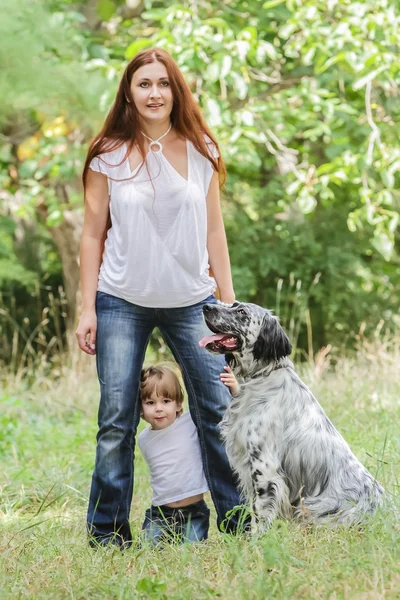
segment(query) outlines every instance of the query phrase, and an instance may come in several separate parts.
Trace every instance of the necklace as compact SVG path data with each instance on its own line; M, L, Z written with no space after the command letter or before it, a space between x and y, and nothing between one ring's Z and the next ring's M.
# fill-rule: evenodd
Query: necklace
M158 148L157 152L160 151L162 152L163 148L162 143L161 145L160 140L166 136L169 132L171 129L172 125L171 123L167 131L161 136L156 140L154 140L142 132L142 135L150 141L149 147L153 152L157 151L152 148L153 144L154 146L158 146Z

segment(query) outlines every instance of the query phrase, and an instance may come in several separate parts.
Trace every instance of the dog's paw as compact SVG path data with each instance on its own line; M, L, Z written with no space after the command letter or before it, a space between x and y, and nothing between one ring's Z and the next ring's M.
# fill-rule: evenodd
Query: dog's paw
M269 529L270 529L272 524L272 520L269 518L254 518L251 522L251 532L252 536L261 536L267 533Z
M251 521L251 525L250 530L252 536L253 536L257 535L258 531L258 522L254 516L252 515Z

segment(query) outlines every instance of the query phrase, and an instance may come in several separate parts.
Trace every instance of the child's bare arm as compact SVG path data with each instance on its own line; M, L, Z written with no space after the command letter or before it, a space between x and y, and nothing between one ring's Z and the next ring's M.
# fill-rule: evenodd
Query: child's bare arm
M225 366L224 371L220 376L221 381L230 389L232 395L236 395L239 391L240 387L232 371L229 366Z

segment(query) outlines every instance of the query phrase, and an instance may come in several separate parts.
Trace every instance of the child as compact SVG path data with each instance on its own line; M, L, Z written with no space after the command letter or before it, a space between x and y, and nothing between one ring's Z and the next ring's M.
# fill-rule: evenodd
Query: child
M139 434L138 443L144 458L150 469L151 484L153 491L152 505L146 512L143 528L145 537L155 545L163 539L175 539L180 542L193 542L207 539L209 526L209 510L202 495L209 490L203 469L200 447L196 428L188 411L182 416L183 393L178 378L172 370L162 365L142 370L140 387L141 405L141 417L151 425Z
M138 443L144 458L150 469L151 484L153 491L152 506L146 511L145 520L143 524L144 536L156 545L163 540L175 540L181 542L193 542L207 539L209 526L209 510L204 500L203 493L209 490L203 469L200 446L196 428L188 411L182 415L183 393L178 378L172 370L165 366L154 366L142 371L140 387L141 417L151 425L139 434ZM227 373L221 374L221 380L235 393L237 382L229 368Z

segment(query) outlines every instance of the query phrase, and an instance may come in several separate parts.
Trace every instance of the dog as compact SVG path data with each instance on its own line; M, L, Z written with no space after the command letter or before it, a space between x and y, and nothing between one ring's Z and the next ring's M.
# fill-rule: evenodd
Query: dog
M296 517L309 522L325 522L348 525L361 523L381 505L384 492L382 487L356 457L346 442L333 425L318 402L297 374L290 359L291 344L277 317L268 310L253 304L236 302L231 305L221 304L207 304L202 308L205 322L213 334L199 341L200 346L213 353L224 354L240 384L239 392L233 397L220 425L229 460L239 479L243 496L253 507L252 532L264 532L276 518Z

